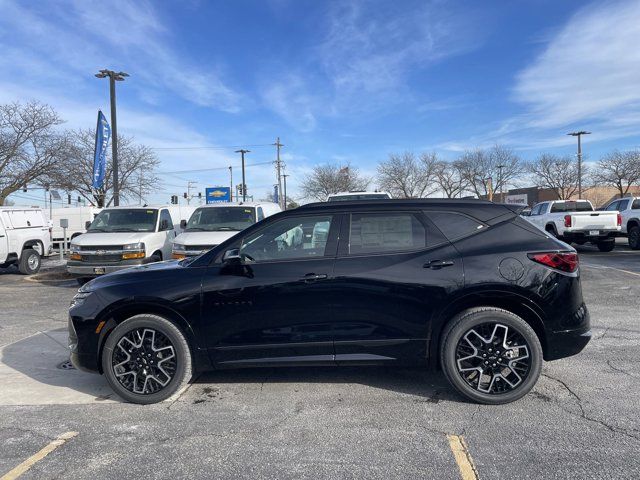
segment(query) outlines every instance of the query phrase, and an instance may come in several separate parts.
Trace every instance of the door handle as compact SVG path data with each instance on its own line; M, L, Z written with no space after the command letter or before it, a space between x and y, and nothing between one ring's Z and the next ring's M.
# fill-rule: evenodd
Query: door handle
M428 262L423 265L423 268L438 269L454 265L454 262L450 260L433 260Z
M306 283L316 282L315 281L327 279L329 277L325 274L321 274L309 273L304 276L301 280Z

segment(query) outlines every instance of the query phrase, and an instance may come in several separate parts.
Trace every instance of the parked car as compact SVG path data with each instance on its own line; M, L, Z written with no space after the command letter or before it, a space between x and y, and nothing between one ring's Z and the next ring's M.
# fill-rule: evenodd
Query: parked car
M543 360L552 360L580 353L591 337L589 315L582 296L576 250L537 229L515 212L520 208L478 200L421 199L323 203L311 204L277 214L247 228L201 256L137 267L98 278L81 287L70 305L69 340L72 363L79 369L103 373L116 393L130 402L153 403L168 398L190 379L193 372L251 366L411 364L440 366L455 389L473 401L490 404L508 403L523 396L537 383ZM307 238L301 231L317 232Z
M327 202L340 201L368 200L386 199L390 199L392 198L390 194L386 192L370 191L351 191L349 192L342 192L331 194L327 196Z
M39 271L42 257L50 255L52 250L50 236L49 222L42 210L38 208L10 207L0 207L0 268L6 268L12 265L17 265L21 274L34 274Z
M555 200L536 204L532 209L528 217L529 221L549 234L563 241L580 245L587 243L595 244L600 251L607 252L612 251L615 247L615 238L621 230L621 217L617 212L601 210L595 211L591 203L587 200Z
M175 206L129 206L108 208L101 211L87 227L87 232L75 238L70 245L70 255L67 265L67 271L78 278L78 283L82 284L93 277L139 265L171 259L171 243L181 231L180 222L189 217L195 207Z
M54 245L62 242L63 238L63 230L59 223L61 219L68 219L68 228L66 229L67 241L72 240L76 237L86 232L86 221L92 222L102 209L97 207L87 206L81 206L77 207L55 208L48 212L46 212L52 223L52 242Z
M634 250L640 249L640 197L624 197L626 198L617 199L611 202L603 208L607 211L616 211L620 213L621 217L621 225L620 236L627 237L630 248Z
M172 258L177 259L198 255L218 245L238 232L271 215L281 211L280 206L275 203L269 202L256 203L242 202L240 203L219 203L211 204L197 208L186 223L182 224L183 232L173 240Z

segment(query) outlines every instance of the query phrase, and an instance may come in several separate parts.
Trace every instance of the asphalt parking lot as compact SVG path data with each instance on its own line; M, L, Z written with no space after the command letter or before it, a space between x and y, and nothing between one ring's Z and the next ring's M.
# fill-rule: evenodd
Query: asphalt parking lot
M590 247L580 248L584 296L591 313L594 338L581 355L544 364L543 375L533 391L517 403L495 407L470 404L453 392L440 373L415 369L363 368L267 369L218 372L201 376L177 397L158 405L143 406L121 403L101 377L66 369L66 310L76 288L74 281L53 285L39 283L9 271L0 275L0 476L27 478L235 478L513 478L640 478L640 252L631 252L622 241L613 253L601 253Z

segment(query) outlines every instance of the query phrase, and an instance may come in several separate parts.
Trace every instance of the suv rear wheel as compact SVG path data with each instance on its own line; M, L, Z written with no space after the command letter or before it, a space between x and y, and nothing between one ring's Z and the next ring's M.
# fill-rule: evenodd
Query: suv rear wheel
M512 313L502 309L490 307L481 307L465 311L457 315L446 327L441 346L441 364L448 380L459 393L476 402L487 404L503 404L517 400L529 392L540 377L542 362L542 351L540 343L534 331L523 319Z
M144 404L160 402L170 397L191 379L192 371L191 353L185 336L172 322L159 316L148 314L140 314L132 317L119 324L107 338L102 355L102 367L109 384L118 395L129 402Z
M27 275L31 275L36 273L39 271L41 264L41 258L39 253L35 249L31 248L26 248L28 249L23 250L19 262L18 266L20 273Z

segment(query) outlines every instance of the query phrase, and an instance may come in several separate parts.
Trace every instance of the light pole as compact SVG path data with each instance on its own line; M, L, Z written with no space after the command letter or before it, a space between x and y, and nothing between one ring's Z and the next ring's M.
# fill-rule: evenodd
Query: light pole
M582 159L581 140L581 136L591 134L591 132L583 131L576 131L578 132L573 132L566 134L572 136L577 137L578 143L577 151L578 165L578 199L582 198Z
M228 169L229 169L230 179L230 197L229 202L233 202L233 170L232 166L229 166Z
M284 193L283 197L284 203L284 210L288 209L287 208L287 180L286 180L289 175L287 174L283 174L282 176L284 184Z
M112 70L103 69L94 75L98 78L102 78L109 77L110 83L111 124L112 145L113 177L113 194L114 206L119 206L119 191L118 168L117 145L117 134L116 111L116 100L115 81L123 81L129 74L122 72L116 72Z
M242 188L243 202L247 201L246 200L246 193L245 172L245 154L250 152L249 150L241 149L234 152L237 153L241 153L242 167Z
M498 171L498 180L500 195L500 202L504 204L503 191L503 181L502 183L503 178L502 173L502 169L506 166L501 164L502 165L497 165Z

